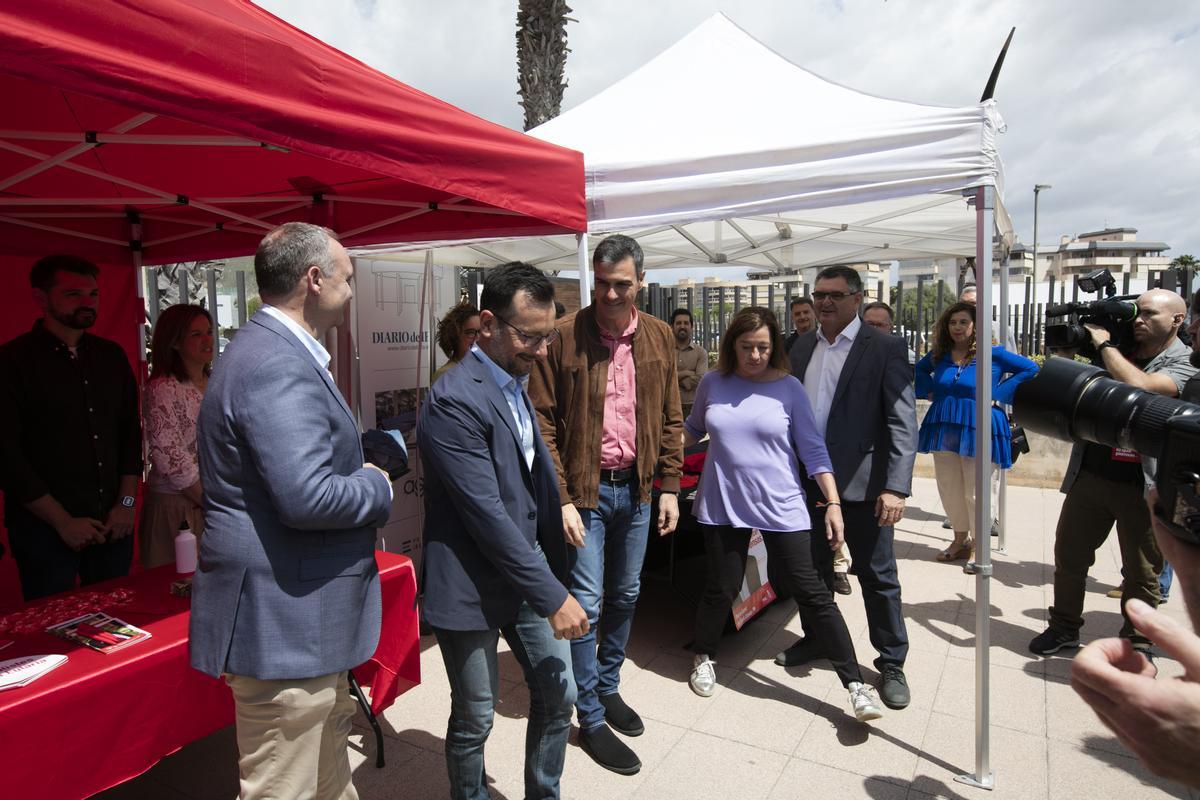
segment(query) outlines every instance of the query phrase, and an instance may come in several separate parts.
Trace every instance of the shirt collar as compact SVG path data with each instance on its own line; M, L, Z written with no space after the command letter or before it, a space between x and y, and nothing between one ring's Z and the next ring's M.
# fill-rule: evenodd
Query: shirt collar
M851 321L835 338L834 345L837 339L844 339L852 343L856 338L861 328L862 324L861 320L857 314L856 314ZM818 340L827 344L830 344L827 339L820 331L818 326Z
M71 346L45 328L44 318L39 318L34 323L31 330L35 337L42 345L51 349L60 348L67 351ZM76 346L77 349L85 347L90 335L85 331L80 338Z
M602 339L614 340L627 338L632 336L638 327L638 313L636 308L631 310L631 319L625 330L618 337L614 337L609 331L601 326L597 325Z
M331 359L330 353L306 330L282 311L268 304L263 304L261 311L281 322L299 341L322 369L327 369Z
M477 344L473 344L470 350L489 370L495 383L503 390L509 391L514 388L514 384L521 389L525 389L528 382L528 375L519 378L510 374L498 366Z

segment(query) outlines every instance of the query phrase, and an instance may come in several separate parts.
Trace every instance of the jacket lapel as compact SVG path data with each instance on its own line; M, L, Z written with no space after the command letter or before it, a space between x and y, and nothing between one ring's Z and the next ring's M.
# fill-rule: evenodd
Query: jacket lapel
M487 365L468 353L470 360L464 358L462 363L469 363L472 377L481 384L483 391L495 413L501 420L509 432L517 451L523 474L528 484L532 487L532 477L526 464L519 431L513 418L511 409L502 391L494 379ZM531 424L536 424L536 417L530 413ZM528 402L525 408L530 409Z
M805 375L817 342L815 334L801 334L797 339L789 353L789 358L793 366L793 375L803 383Z
M850 378L862 360L864 353L871 343L871 337L868 326L862 325L851 347L841 371L830 408L835 408L846 389Z

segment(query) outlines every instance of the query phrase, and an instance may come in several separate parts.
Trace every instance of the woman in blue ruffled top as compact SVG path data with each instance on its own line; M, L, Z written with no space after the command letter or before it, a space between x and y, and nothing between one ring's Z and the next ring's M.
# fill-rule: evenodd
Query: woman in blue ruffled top
M936 557L940 561L972 560L974 546L971 527L973 521L976 493L974 484L976 384L975 304L958 301L946 309L937 322L933 349L916 363L916 397L933 400L919 430L919 452L932 453L940 498L954 532L954 541ZM1038 364L995 344L992 349L992 397L998 403L1011 403L1016 386L1037 374ZM1003 410L992 407L991 457L994 464L1003 470L1012 466L1012 458L1009 426Z

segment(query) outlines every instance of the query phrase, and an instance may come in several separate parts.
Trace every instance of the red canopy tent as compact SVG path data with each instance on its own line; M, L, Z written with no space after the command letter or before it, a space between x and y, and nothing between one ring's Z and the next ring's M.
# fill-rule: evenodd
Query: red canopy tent
M288 219L316 220L337 230L346 246L468 237L538 235L586 229L582 156L480 119L403 84L322 43L250 3L237 0L27 0L0 6L0 213L0 250L34 256L65 247L102 263L130 262L137 253L148 264L252 253L263 232Z
M587 230L582 155L475 117L370 68L243 0L19 0L0 5L0 225L0 342L28 329L35 316L28 299L27 269L35 258L53 252L72 252L112 268L251 254L264 233L284 221L305 220L330 226L347 246L406 241L554 234ZM135 296L140 283L135 270L109 269L102 272L103 307L95 333L118 340L136 360L142 309Z

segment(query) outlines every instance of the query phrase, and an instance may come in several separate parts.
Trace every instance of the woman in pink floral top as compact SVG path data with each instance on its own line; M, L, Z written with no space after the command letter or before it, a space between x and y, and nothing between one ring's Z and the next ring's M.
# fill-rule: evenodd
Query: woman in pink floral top
M204 308L194 305L175 305L161 312L154 330L152 344L152 374L144 394L144 422L151 467L139 531L139 551L142 565L148 569L174 561L174 539L184 521L198 538L203 532L202 489L199 477L196 444L196 424L213 357L213 334L211 318Z

